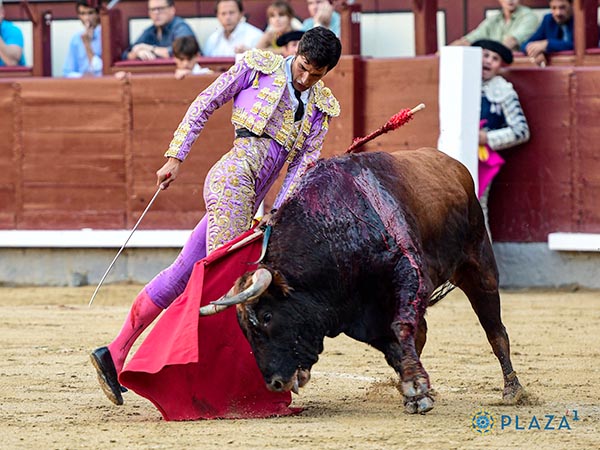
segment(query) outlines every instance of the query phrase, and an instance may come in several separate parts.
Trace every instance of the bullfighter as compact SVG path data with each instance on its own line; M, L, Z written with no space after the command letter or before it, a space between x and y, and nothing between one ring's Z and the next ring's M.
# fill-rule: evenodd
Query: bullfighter
M291 195L307 168L318 159L331 119L340 113L339 103L321 79L338 64L341 53L341 43L334 33L321 26L306 32L300 41L297 55L285 58L266 51L250 50L226 72L220 76L194 100L177 129L165 155L167 161L157 172L157 186L165 189L177 178L181 165L211 114L233 98L232 120L236 135L231 149L209 170L204 187L206 213L197 225L174 263L156 276L137 296L119 334L110 344L96 349L90 355L104 393L116 405L123 404L122 389L117 377L136 338L184 291L195 262L250 228L256 211L286 162L289 163L287 173L274 204L276 209Z

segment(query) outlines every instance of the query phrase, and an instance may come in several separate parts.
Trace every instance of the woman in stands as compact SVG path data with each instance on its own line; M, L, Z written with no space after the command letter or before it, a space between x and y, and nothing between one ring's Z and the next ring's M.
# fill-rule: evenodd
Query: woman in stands
M295 18L294 12L290 4L284 0L275 0L267 9L267 13L268 25L263 35L257 44L257 48L269 50L278 54L283 54L283 48L277 45L277 39L284 34L296 30L301 30L302 26L299 20Z

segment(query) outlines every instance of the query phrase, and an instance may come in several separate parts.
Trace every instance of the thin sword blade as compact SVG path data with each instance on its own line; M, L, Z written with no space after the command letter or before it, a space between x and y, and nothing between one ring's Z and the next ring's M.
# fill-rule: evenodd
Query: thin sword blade
M136 223L125 241L117 253L105 272L94 292L88 304L90 308L100 288L120 255L126 246L133 234L152 205L155 200L162 189L163 188L159 187L150 201Z

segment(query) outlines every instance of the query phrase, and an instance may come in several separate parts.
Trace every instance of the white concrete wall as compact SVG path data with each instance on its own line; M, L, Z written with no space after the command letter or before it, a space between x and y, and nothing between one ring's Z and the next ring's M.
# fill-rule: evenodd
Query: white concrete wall
M377 57L415 57L414 20L412 12L400 12L398 13L381 13L361 14L361 54L364 56ZM445 44L445 15L443 11L438 11L437 16L437 24L438 48Z
M500 275L500 286L504 288L577 288L600 289L600 252L578 251L551 251L546 243L494 243L494 250Z
M562 251L551 251L546 243L494 243L494 249L500 274L500 287L506 289L550 288L575 288L600 289L600 252ZM0 284L7 285L72 286L96 285L99 281L116 253L116 249L46 248L0 248ZM146 283L164 268L171 264L179 252L177 248L162 249L140 248L124 250L106 280L106 284L127 281L141 283Z
M5 285L69 286L97 285L116 254L116 249L85 249L75 248L71 249L23 248L18 249L4 248L0 250L0 284ZM130 282L146 283L162 270L167 267L174 261L180 250L176 249L137 249L127 249L122 253L106 278L105 283Z
M70 39L74 34L82 29L81 22L77 19L72 20L54 20L51 25L51 41L52 63L52 76L62 76L62 70L68 51ZM32 27L31 22L14 22L17 27L21 29L24 39L24 49L26 65L30 66L33 62Z

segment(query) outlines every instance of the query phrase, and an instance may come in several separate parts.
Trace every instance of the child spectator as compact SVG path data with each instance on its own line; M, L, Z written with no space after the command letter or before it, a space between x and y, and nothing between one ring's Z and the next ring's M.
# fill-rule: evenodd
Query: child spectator
M295 55L297 51L299 42L302 37L304 33L303 31L290 31L292 32L285 33L277 39L276 43L278 47L282 48L282 56L286 57L291 55Z
M198 63L198 59L200 55L200 48L198 43L194 36L184 36L178 38L173 41L173 54L176 65L176 69L174 75L176 79L182 79L186 76L191 74L194 75L205 73L211 73L210 69L202 68Z

